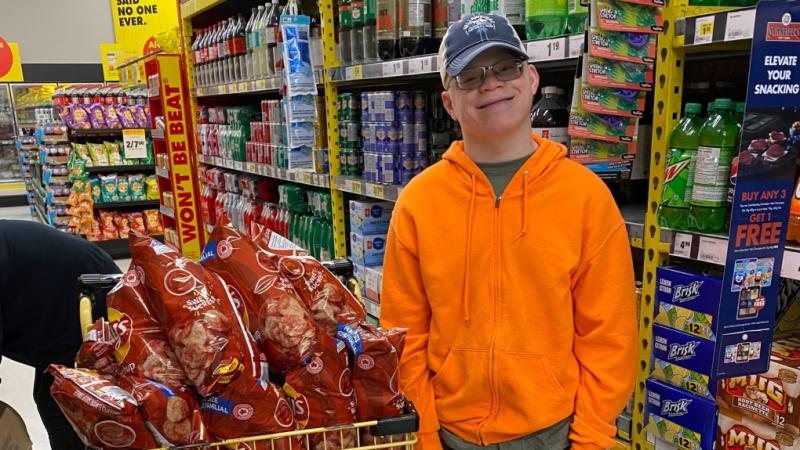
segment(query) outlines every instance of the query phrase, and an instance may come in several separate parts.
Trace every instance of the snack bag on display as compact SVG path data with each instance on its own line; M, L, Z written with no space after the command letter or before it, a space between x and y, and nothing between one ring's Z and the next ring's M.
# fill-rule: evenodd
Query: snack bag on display
M131 107L124 105L120 105L117 109L119 118L122 124L123 128L136 128L136 122Z
M147 231L145 223L144 216L142 212L135 212L128 215L129 219L131 232L136 233L143 235L147 234Z
M90 232L86 236L88 240L93 241L97 241L102 240L103 234L100 226L100 222L91 217L91 225Z
M144 176L140 174L136 174L128 176L129 186L130 199L134 201L140 201L145 199L146 195L145 189Z
M113 174L108 175L101 175L100 177L102 188L102 202L115 202L120 200L118 190L117 175Z
M102 232L102 236L103 240L108 240L119 239L119 235L118 231L114 222L114 214L109 212L100 212L100 219Z
M146 449L159 447L148 428L138 409L138 404L132 395L115 384L103 378L95 372L82 369L74 369L52 364L48 369L54 378L50 393L85 445L98 448L123 448Z
M113 330L108 322L105 319L101 318L95 322L93 326L85 335L82 343L75 360L76 367L84 369L96 371L99 375L109 376L111 380L115 375L117 371L117 365L114 356L114 352L119 343L119 337Z
M86 161L86 166L92 166L93 162L88 148L88 145L80 143L71 143L72 151L75 154L80 158Z
M298 429L311 429L319 427L348 424L355 422L355 400L347 353L344 343L328 336L321 335L306 365L293 369L287 374L284 386L284 391L292 401ZM356 430L348 430L341 434L337 431L325 433L324 440L322 434L314 434L310 436L311 450L330 450L355 447L356 441Z
M161 446L169 447L203 443L209 443L208 433L202 419L199 404L190 390L184 386L171 388L162 384L140 377L125 377L119 384L131 393L137 402L142 416L153 432L153 436Z
M386 330L373 326L367 322L355 320L347 324L340 324L338 337L348 346L353 358L352 378L357 401L357 416L359 421L363 421L400 416L404 413L405 399L400 391L398 383L398 373L400 360L405 342L406 329L397 328Z
M112 105L104 105L104 113L107 127L117 129L123 127L119 119L116 106Z
M118 175L117 178L117 193L120 201L125 202L131 200L130 193L130 186L128 177L125 175Z
M290 282L280 275L279 271L267 252L241 234L224 214L217 223L211 234L204 250L201 262L205 267L221 276L232 289L235 285L242 289L238 293L244 300L250 321L251 333L265 353L273 371L281 374L303 362L316 341L317 330L312 317Z
M88 107L89 120L92 128L98 129L107 128L103 106L99 104L93 104Z
M243 373L221 393L208 396L201 400L201 408L204 421L210 434L217 439L228 439L292 431L297 428L288 399L279 387L265 380L254 378L248 373ZM274 450L290 450L288 438L275 441ZM291 444L291 449L302 449L299 440Z
M71 110L70 105L56 105L55 109L58 116L67 127L72 128L76 128L72 119Z
M89 178L88 182L90 186L91 191L92 199L94 203L98 203L102 202L102 185L100 179L96 177L91 177L93 178Z
M132 264L143 269L146 288L152 309L164 329L189 379L201 395L205 396L222 391L243 372L258 377L263 369L260 359L249 336L223 281L219 277L160 242L151 238L133 235L130 239Z
M92 126L88 114L86 110L83 106L77 105L71 105L70 108L71 125L69 126L73 129L90 129Z
M114 218L115 222L119 235L121 239L128 239L130 232L130 223L127 214L117 214Z
M135 123L137 127L144 128L149 128L149 122L146 109L143 105L136 105L133 107L133 114Z
M67 166L69 173L68 177L68 181L72 182L76 179L82 178L84 175L86 165L86 161L81 158L77 152L72 152L68 158Z
M318 327L325 333L332 337L336 334L340 316L353 314L360 320L365 320L366 315L362 306L349 290L342 283L336 276L329 271L318 261L304 251L291 248L284 242L288 242L285 238L265 228L262 234L252 237L254 241L269 254L283 276L289 279L312 314Z
M103 145L110 165L112 166L125 165L121 155L119 142L104 142Z
M167 336L154 316L143 283L143 270L133 265L122 279L108 294L106 300L110 324L119 336L119 345L115 348L114 357L120 368L120 375L131 375L145 377L173 388L177 388L188 383L185 373L168 341Z
M160 196L157 177L154 175L150 175L145 178L146 200L159 200Z
M107 153L103 144L95 143L88 143L87 146L89 155L93 162L95 166L109 166L110 164Z
M148 234L155 235L159 235L164 233L163 227L161 221L159 210L153 209L149 209L143 211L145 218L146 229Z

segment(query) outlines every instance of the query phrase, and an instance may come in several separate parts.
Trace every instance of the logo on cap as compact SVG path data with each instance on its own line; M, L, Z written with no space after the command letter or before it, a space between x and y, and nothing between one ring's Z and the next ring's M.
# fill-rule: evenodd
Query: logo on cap
M484 15L473 15L463 24L463 29L468 35L474 31L478 31L481 35L482 39L488 39L488 29L495 30L495 21L491 17Z

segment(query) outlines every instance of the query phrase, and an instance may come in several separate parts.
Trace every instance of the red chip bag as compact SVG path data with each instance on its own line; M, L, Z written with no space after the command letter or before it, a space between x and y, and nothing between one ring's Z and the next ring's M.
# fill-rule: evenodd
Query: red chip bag
M203 398L201 408L204 421L211 435L218 439L230 439L291 431L295 430L295 423L289 403L283 392L275 385L260 379L256 379L245 373L240 376L221 393ZM289 449L288 440L276 441L276 448ZM292 448L300 448L294 442Z
M164 385L139 377L123 377L120 385L130 391L140 406L140 410L143 417L150 426L154 436L161 446L168 446L185 445L209 442L209 437L201 416L199 404L190 390L186 386L172 389Z
M335 336L337 329L337 325L341 316L355 314L359 319L365 320L366 316L362 306L349 290L342 284L336 276L329 271L318 261L303 251L292 249L293 244L284 244L285 238L265 228L261 234L252 239L268 252L284 277L289 279L312 314L318 327L329 336Z
M117 371L117 363L114 357L114 352L119 344L119 336L114 332L109 324L105 319L101 318L96 321L91 329L85 335L75 361L77 367L95 371L102 375L114 377Z
M398 416L404 414L405 400L399 389L398 380L399 364L405 341L406 329L397 328L386 330L374 326L366 322L352 322L339 327L339 337L346 343L353 355L352 379L357 401L357 416L359 421L365 421Z
M200 265L180 255L173 249L153 239L139 236L131 236L130 241L132 264L143 269L145 284L153 311L167 333L168 338L191 384L204 396L218 392L235 380L240 373L247 371L260 376L261 365L250 338L223 281Z
M121 448L150 449L158 446L139 412L137 403L133 396L115 384L101 377L95 372L79 369L68 368L60 365L52 365L47 369L55 378L50 390L52 396L83 442L88 446L103 448Z
M119 366L120 375L134 375L148 378L174 388L178 388L189 382L179 361L158 321L154 318L143 283L143 268L132 265L120 281L108 294L106 300L108 315L111 326L119 337L119 343L113 355Z
M307 365L293 369L287 373L284 390L292 400L295 418L299 429L304 429L347 424L355 422L355 403L353 395L353 389L347 354L344 344L328 336L322 335L313 350L311 359ZM327 449L348 448L354 447L356 442L354 430L348 430L342 433L336 432L326 433ZM312 434L310 438L311 450L324 450L325 447L322 434Z
M317 329L311 316L291 283L283 278L267 252L241 235L224 214L217 223L203 253L203 266L218 274L231 286L239 286L250 318L250 329L261 350L265 352L272 369L279 373L283 373L290 368L299 365L304 359L316 341Z

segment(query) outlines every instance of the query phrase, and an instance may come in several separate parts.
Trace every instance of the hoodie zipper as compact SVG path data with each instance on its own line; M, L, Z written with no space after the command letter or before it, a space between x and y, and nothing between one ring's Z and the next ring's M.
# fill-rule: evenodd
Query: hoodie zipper
M496 391L495 370L495 361L497 332L500 313L499 301L500 293L500 234L499 230L500 214L500 207L502 195L496 197L494 216L494 231L493 236L494 242L493 257L493 267L495 274L495 281L493 303L495 312L493 326L493 331L489 354L489 385L491 396L490 409L489 414L479 427L478 432L479 441L482 445L486 445L484 433L484 429L496 414L499 407L499 396Z

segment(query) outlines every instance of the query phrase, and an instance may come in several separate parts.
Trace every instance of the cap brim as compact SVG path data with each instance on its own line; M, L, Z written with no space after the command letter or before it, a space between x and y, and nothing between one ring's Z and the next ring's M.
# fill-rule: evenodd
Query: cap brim
M516 53L521 57L528 58L528 55L519 48L509 43L498 41L486 41L472 47L468 48L454 58L447 66L446 71L449 76L454 77L458 75L470 62L483 52L491 48L506 48Z

